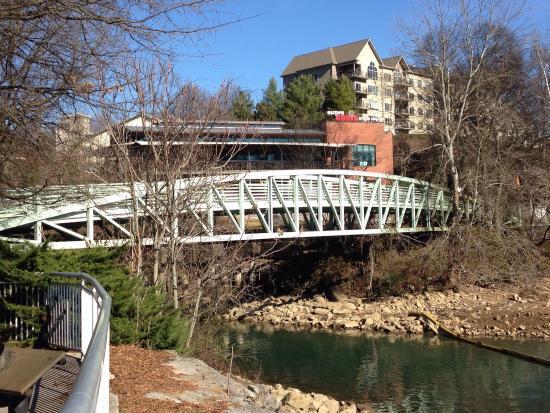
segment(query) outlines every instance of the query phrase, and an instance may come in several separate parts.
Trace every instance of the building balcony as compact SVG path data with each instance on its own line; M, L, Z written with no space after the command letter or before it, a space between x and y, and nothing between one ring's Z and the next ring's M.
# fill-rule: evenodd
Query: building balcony
M366 84L358 83L354 83L354 89L357 94L362 94L367 95L368 93L367 85Z
M357 70L353 70L345 72L344 74L351 79L358 79L356 78L363 79L367 79L367 73L363 71L359 70L355 69Z
M376 111L380 110L379 106L373 105L369 104L371 103L361 101L357 101L359 102L356 102L356 107L357 109L366 110Z
M394 94L394 98L395 100L408 101L409 99L409 98L408 94L404 93L396 93Z
M398 130L408 130L413 129L413 127L411 123L409 122L396 122L395 125L395 129Z
M395 115L397 116L404 117L408 117L409 115L409 111L406 109L402 109L400 110L396 110Z
M395 87L407 87L409 86L409 82L407 78L403 77L394 77L393 82Z

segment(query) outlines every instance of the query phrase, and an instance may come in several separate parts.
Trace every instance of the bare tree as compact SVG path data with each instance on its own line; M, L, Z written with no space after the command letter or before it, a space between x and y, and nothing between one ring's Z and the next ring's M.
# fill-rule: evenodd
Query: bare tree
M218 20L210 11L218 2L214 0L195 0L191 1L165 0L112 1L108 0L70 0L48 1L0 0L0 116L2 120L0 130L0 196L8 196L4 189L33 186L42 186L68 178L51 165L56 163L56 131L67 127L67 123L59 122L66 114L72 115L76 112L89 113L89 107L96 107L102 95L121 87L119 72L129 58L137 56L141 59L171 55L169 40L176 35L180 42L186 42L201 34L230 22Z
M450 174L452 187L454 216L458 218L461 199L464 188L460 157L464 147L460 143L472 119L479 114L472 111L472 103L486 75L484 71L492 50L501 42L502 22L510 24L518 15L519 9L501 0L461 0L456 2L445 0L427 1L422 14L415 22L415 27L406 29L404 33L407 39L409 49L416 64L422 67L433 78L433 109L436 120L434 135L443 152L446 167ZM416 30L419 26L424 28L420 31Z

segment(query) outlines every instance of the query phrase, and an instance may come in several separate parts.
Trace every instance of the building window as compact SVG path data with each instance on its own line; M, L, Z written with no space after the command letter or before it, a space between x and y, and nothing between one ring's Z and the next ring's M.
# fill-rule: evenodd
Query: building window
M392 96L392 92L391 88L385 88L384 91L384 95L388 97L391 97Z
M424 130L424 124L422 123L419 124L419 129L422 130Z
M431 109L427 109L426 112L426 116L428 117L432 117L433 115L433 111Z
M368 85L367 89L367 93L370 94L378 95L378 87L373 85Z
M391 74L389 73L385 73L384 76L384 81L391 82L392 78L391 79Z
M409 110L409 114L413 115L415 114L415 110L414 107L410 107Z
M376 146L374 145L363 144L353 145L352 152L352 164L355 166L359 166L363 167L376 165Z
M413 93L409 93L409 100L415 100L415 94Z
M391 118L385 118L385 125L388 126L392 126L393 123Z
M392 104L390 103L384 103L384 110L387 111L391 112L392 108Z
M424 110L421 108L419 108L418 111L418 115L423 116L424 114Z
M372 109L379 110L379 102L375 100L370 100L369 99L368 104L369 109Z
M370 62L369 67L368 65L367 72L368 78L375 79L379 78L378 77L377 69L375 64L374 62Z

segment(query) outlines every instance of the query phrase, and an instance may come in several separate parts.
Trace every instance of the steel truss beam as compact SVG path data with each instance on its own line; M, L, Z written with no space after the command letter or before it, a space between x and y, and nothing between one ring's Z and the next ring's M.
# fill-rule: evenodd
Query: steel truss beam
M165 227L183 243L260 240L328 236L373 235L391 233L407 233L446 230L451 208L450 194L446 189L410 178L392 175L344 170L290 170L286 171L261 171L239 174L227 174L200 180L196 178L178 180L172 192L181 206L180 218L188 217L200 225L199 232L186 229L182 219L177 218L170 224L169 215L155 208L167 201L166 186L161 182L151 187L162 188L154 194L148 193L146 186L138 184L97 185L53 188L43 192L33 201L37 206L31 212L26 205L12 205L0 213L0 237L15 242L39 243L49 237L48 231L57 231L50 245L54 248L84 248L94 245L112 246L132 242L130 223L134 219L149 220ZM101 223L109 225L121 238L110 239L101 228ZM46 197L58 196L59 201L50 206L43 200L44 192ZM64 201L60 194L70 194L70 201ZM144 239L143 244L153 243L148 239Z

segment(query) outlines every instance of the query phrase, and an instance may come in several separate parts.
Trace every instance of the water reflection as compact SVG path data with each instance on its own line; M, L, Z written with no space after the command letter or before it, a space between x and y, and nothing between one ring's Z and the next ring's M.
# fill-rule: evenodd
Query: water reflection
M438 337L369 335L354 333L334 334L330 333L281 330L270 326L249 326L235 323L225 335L224 342L227 347L234 345L241 357L235 362L243 369L259 372L261 380L328 394L336 398L371 403L380 412L550 412L550 368L530 363L452 340ZM499 344L550 359L550 343L497 341L493 340L493 344Z

